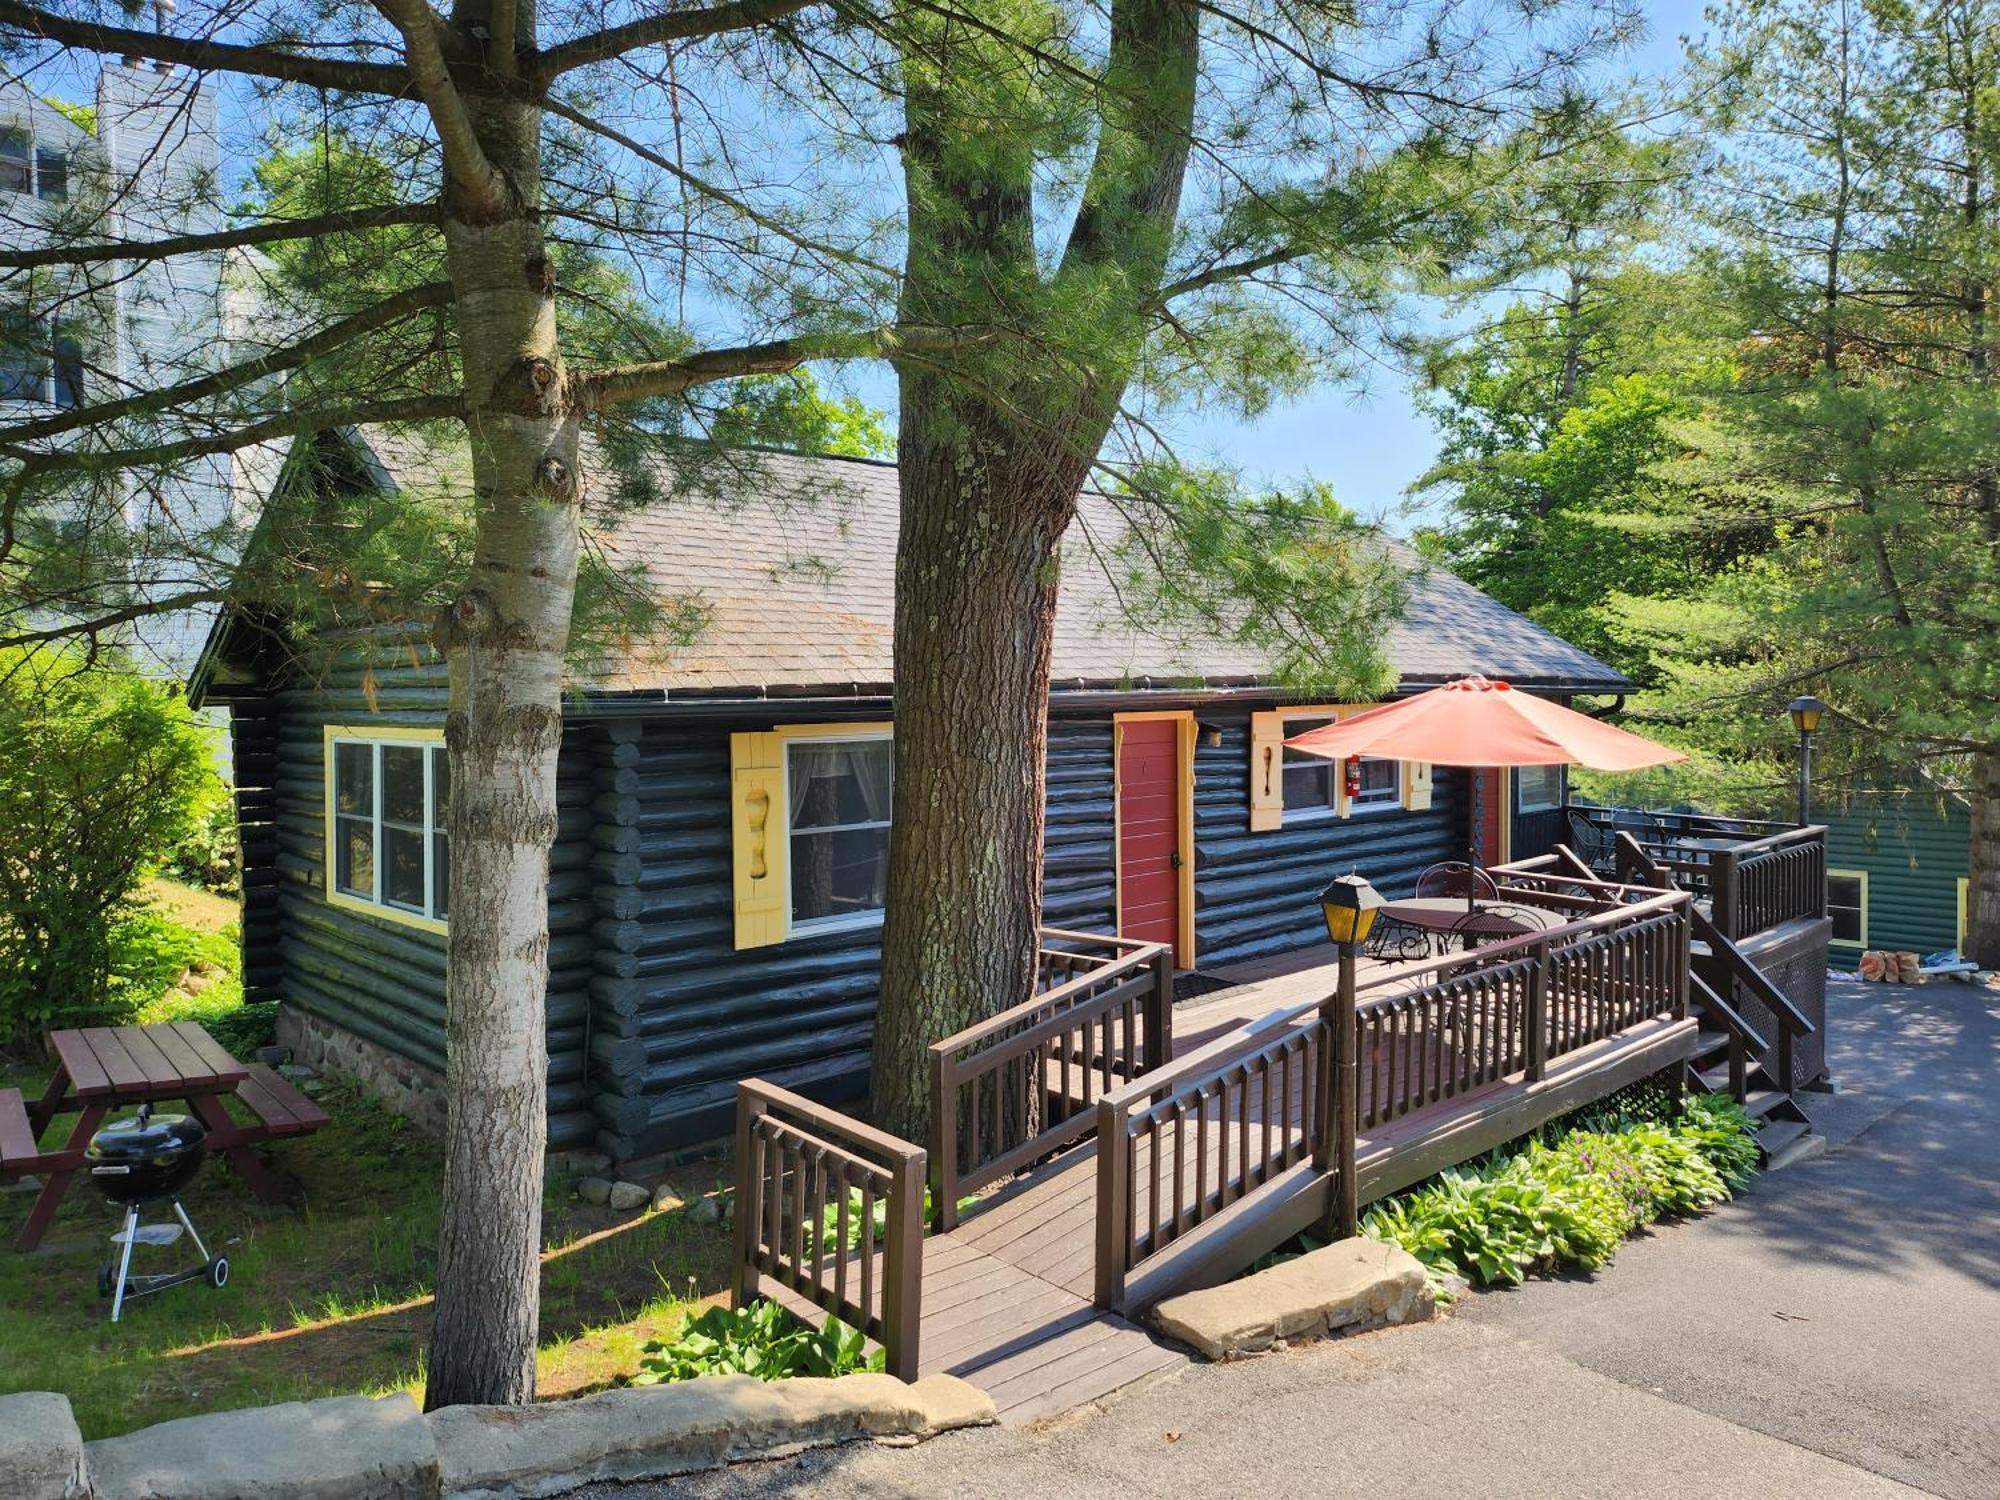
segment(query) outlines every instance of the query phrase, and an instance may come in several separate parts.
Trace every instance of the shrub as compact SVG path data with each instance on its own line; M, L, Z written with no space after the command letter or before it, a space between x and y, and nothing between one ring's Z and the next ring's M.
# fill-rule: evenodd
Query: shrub
M1677 1120L1614 1119L1571 1130L1552 1142L1531 1138L1515 1155L1498 1154L1484 1166L1447 1171L1414 1191L1374 1206L1363 1220L1363 1233L1401 1245L1432 1271L1460 1273L1482 1284L1518 1283L1533 1269L1564 1266L1595 1270L1610 1262L1626 1235L1664 1215L1696 1212L1728 1197L1755 1170L1756 1150L1750 1118L1731 1100L1695 1095Z
M234 801L218 778L186 833L166 854L160 872L183 883L224 895L239 895L241 888L241 861Z
M0 657L0 1041L18 1040L49 1024L120 1020L131 1013L131 986L116 994L110 983L116 934L138 883L185 836L215 784L207 735L182 702L138 676L50 653L29 656Z
M646 1344L634 1383L644 1385L719 1374L742 1373L769 1380L801 1376L827 1377L885 1368L883 1353L867 1356L863 1334L830 1316L817 1331L771 1301L760 1299L738 1310L714 1306L686 1325L673 1341Z

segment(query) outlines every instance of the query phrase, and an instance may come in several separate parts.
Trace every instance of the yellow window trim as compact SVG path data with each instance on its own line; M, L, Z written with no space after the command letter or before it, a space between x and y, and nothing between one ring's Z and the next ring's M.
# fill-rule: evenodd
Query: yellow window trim
M1192 710L1158 710L1114 714L1114 889L1116 930L1123 936L1124 926L1122 851L1122 775L1120 768L1124 725L1132 722L1171 721L1178 723L1177 748L1178 816L1177 847L1181 862L1178 875L1175 963L1178 968L1193 969L1196 955L1194 876L1195 861L1193 800L1195 783L1194 756L1198 727Z
M1287 721L1315 718L1341 720L1383 705L1378 703L1292 704L1252 714L1250 732L1250 791L1249 826L1252 831L1269 831L1284 827L1282 746ZM1404 811L1424 810L1432 806L1433 780L1429 764L1400 761L1399 802ZM1344 820L1352 815L1343 778L1336 792L1333 816Z
M731 733L731 808L734 945L737 950L781 943L791 938L791 894L788 862L790 817L786 749L789 742L831 739L894 738L891 720L781 725L766 731Z
M441 935L448 931L448 922L355 897L335 888L335 845L334 746L337 741L408 744L442 744L445 738L444 729L371 723L326 725L323 732L322 788L324 804L323 891L327 904L387 922Z
M1860 950L1868 948L1869 936L1869 872L1860 869L1828 867L1825 873L1829 881L1835 877L1856 878L1859 883L1859 900L1860 936L1858 940L1833 938L1829 940L1831 946Z

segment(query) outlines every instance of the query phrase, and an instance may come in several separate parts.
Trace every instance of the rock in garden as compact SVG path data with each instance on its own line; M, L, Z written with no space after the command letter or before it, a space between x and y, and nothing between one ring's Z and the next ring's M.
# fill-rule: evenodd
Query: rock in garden
M311 1080L318 1076L317 1071L303 1064L287 1063L279 1066L278 1071L282 1077L295 1083Z
M651 1204L653 1210L661 1212L671 1211L683 1207L683 1201L670 1185L663 1185L652 1193Z
M697 1200L690 1207L688 1213L689 1218L692 1222L705 1224L719 1222L721 1215L720 1207L717 1199L711 1195Z
M650 1190L639 1184L621 1180L610 1185L608 1192L608 1204L615 1211L626 1212L643 1207L649 1203L651 1198Z
M591 1176L580 1179L576 1186L577 1196L585 1202L598 1205L606 1204L610 1199L614 1185L603 1177Z
M292 1054L290 1047L274 1044L258 1047L254 1053L254 1060L261 1064L275 1068L283 1066L290 1062Z

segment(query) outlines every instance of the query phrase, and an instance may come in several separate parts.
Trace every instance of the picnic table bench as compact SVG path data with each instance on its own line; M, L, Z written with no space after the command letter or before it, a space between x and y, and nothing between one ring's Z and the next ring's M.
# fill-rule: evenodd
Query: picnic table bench
M41 1098L29 1103L17 1089L0 1090L0 1180L41 1172L46 1178L15 1245L24 1251L38 1245L84 1159L89 1141L113 1109L179 1099L207 1129L209 1149L220 1152L260 1201L278 1202L282 1190L257 1156L255 1147L270 1140L308 1133L331 1123L326 1111L267 1066L238 1062L196 1022L53 1031L47 1038L58 1064ZM56 1116L71 1113L78 1116L63 1146L45 1150L37 1144ZM225 1103L233 1095L253 1117L252 1123L238 1123Z

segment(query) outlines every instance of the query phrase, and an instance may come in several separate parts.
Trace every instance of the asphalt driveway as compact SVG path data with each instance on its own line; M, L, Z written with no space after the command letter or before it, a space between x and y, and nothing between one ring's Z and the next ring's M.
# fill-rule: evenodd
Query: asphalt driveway
M1781 1497L1828 1500L1919 1491L1984 1500L2000 1495L2000 991L1949 983L1907 988L1838 983L1830 995L1829 1058L1841 1092L1811 1101L1831 1151L1767 1179L1712 1216L1636 1239L1602 1275L1471 1296L1442 1321L1224 1367L1187 1366L1039 1430L960 1433L914 1449L853 1447L666 1484L598 1487L592 1497L906 1496L1305 1495Z

